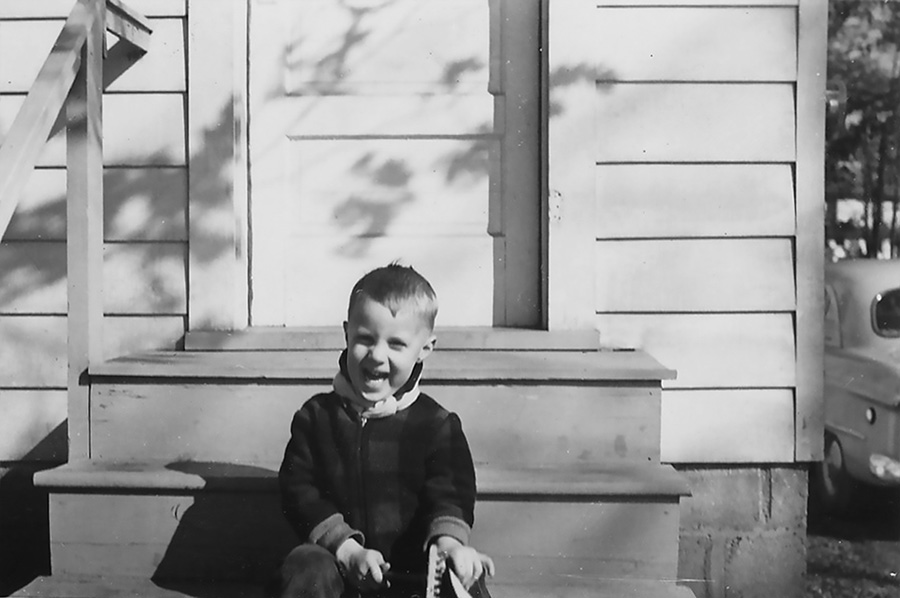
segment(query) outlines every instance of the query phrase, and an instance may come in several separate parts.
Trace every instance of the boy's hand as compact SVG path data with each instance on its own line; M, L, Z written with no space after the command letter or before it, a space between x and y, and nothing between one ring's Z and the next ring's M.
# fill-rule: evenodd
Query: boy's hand
M390 564L385 562L383 555L377 550L366 549L353 539L348 539L337 550L336 557L346 580L359 589L365 591L388 586L384 573L390 568Z
M477 551L473 548L462 544L456 539L446 536L442 536L435 541L439 550L447 553L447 557L451 564L454 572L466 588L470 587L485 573L490 576L494 576L495 570L494 563L490 557Z

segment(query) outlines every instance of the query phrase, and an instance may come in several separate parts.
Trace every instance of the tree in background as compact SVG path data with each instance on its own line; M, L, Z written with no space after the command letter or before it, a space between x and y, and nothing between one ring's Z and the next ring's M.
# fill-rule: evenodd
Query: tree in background
M900 4L881 0L830 0L828 60L829 116L826 127L826 238L842 245L847 240L863 239L863 255L876 258L885 239L889 240L890 256L897 255L898 203L900 196L898 150L900 143ZM864 217L857 223L840 223L837 217L837 200L858 199L865 205ZM888 201L891 209L886 219L881 208Z

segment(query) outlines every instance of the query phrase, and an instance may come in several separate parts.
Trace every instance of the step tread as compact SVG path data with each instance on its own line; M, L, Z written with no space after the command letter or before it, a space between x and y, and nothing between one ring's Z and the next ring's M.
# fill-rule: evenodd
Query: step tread
M696 598L691 590L672 581L662 580L640 580L580 579L571 577L553 581L545 580L527 583L489 583L489 588L492 598Z
M611 463L589 467L558 467L550 468L477 466L479 497L483 499L506 496L588 497L609 496L685 496L690 494L686 479L670 466L652 463ZM34 481L37 486L52 488L180 490L184 491L245 490L265 491L277 488L277 472L275 467L230 463L184 462L116 462L91 460L73 462L35 474Z
M342 326L316 326L296 327L254 326L247 329L234 331L194 330L186 332L184 345L186 350L214 351L297 350L341 350L346 345ZM600 348L599 333L593 329L553 331L518 328L490 327L439 327L435 331L442 350L596 350Z
M45 576L36 579L20 590L12 594L11 598L179 598L187 596L199 598L262 598L262 591L258 584L226 582L201 582L167 583L162 587L148 579L132 577L109 577ZM517 584L489 582L489 588L493 598L694 598L694 594L687 588L670 581L644 580L614 580L596 579L592 580L568 578L553 581L545 580L538 582Z
M23 588L11 594L11 598L180 598L191 596L201 598L262 598L262 592L258 584L235 582L167 582L164 587L146 578L134 577L107 577L60 575L40 576Z
M499 381L560 382L657 381L674 378L675 374L642 351L533 351L501 350L438 351L429 358L423 382ZM89 373L93 376L117 377L216 378L240 380L280 380L330 382L336 372L338 352L334 350L312 350L308 351L160 351L118 358L92 366Z

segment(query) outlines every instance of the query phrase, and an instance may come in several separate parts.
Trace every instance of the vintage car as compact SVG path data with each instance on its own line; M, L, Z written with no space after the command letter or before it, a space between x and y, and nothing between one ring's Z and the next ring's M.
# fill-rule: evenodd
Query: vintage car
M864 259L827 264L825 272L824 323L824 397L825 431L824 459L812 471L811 492L818 505L828 512L847 512L865 488L900 486L900 260L878 260Z

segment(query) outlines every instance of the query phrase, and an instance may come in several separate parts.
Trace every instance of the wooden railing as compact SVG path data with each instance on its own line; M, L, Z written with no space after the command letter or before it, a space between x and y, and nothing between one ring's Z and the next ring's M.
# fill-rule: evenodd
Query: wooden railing
M48 138L62 127L66 126L67 216L68 355L68 422L70 459L89 457L88 387L85 378L89 366L102 358L103 165L102 156L102 91L147 51L152 30L147 20L117 0L77 0L11 127L0 145L0 239L6 231L22 192ZM118 40L110 49L106 47L106 30L117 36Z

